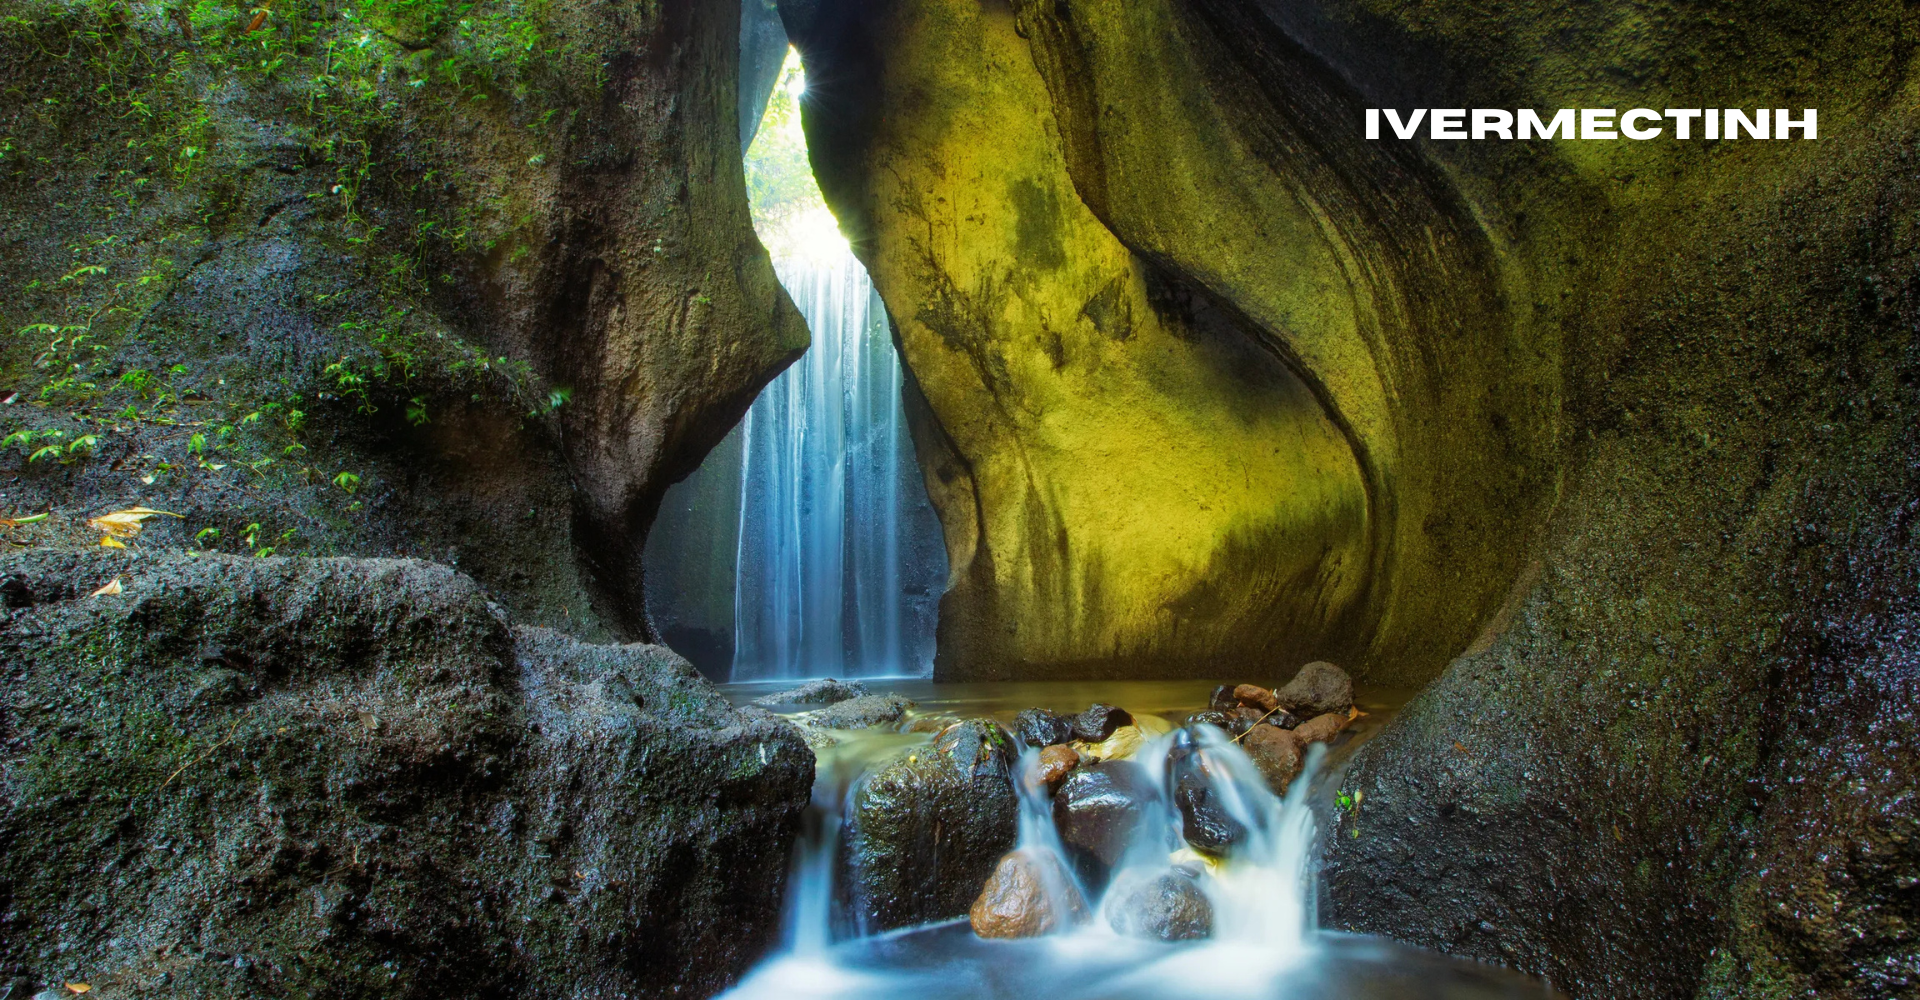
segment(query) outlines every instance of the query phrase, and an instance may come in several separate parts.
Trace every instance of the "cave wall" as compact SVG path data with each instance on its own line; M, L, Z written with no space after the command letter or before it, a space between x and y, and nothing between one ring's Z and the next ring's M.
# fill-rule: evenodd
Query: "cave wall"
M1358 803L1331 830L1326 916L1332 923L1533 971L1576 997L1904 997L1920 984L1913 744L1920 673L1912 641L1915 375L1913 10L1896 3L1418 4L1393 1L897 4L857 10L822 1L783 5L788 27L822 85L807 113L817 172L896 314L903 350L924 393L921 455L958 559L947 606L950 676L1008 668L1026 677L1093 671L1120 658L1076 631L1039 656L1025 630L1030 589L1000 563L1052 559L1087 574L1077 549L1042 557L1028 535L992 534L995 513L1034 505L978 473L1008 450L967 433L1008 394L934 351L924 292L990 272L969 260L1002 258L1028 283L1043 271L1007 232L1024 214L1008 183L1064 168L1063 258L1092 261L1115 241L1142 270L1229 315L1241 338L1284 360L1344 439L1366 491L1367 555L1350 630L1312 648L1348 653L1366 680L1432 685L1359 757L1345 784ZM1362 108L1819 107L1818 141L1364 142ZM1029 313L975 312L974 354L1003 361L1051 328ZM1107 479L1090 449L1031 478L1056 497ZM1006 364L1008 382L1046 402L1044 427L1071 423L1073 395L1038 396L1047 372ZM1132 400L1146 409L1215 406L1204 384ZM1139 478L1135 509L1180 510L1167 488ZM1059 520L1068 539L1107 532L1111 517ZM1148 591L1157 581L1134 548L1120 572ZM976 202L947 209L937 199L977 189ZM1100 392L1125 392L1103 367Z
M0 379L19 404L0 414L9 482L0 488L0 513L54 512L13 537L24 544L94 543L85 517L138 503L183 515L149 522L145 542L225 551L418 555L461 565L528 621L595 635L649 636L640 553L662 493L725 435L762 385L803 349L807 334L750 228L739 151L740 3L675 0L634 6L303 0L274 5L256 26L251 5L8 1L0 34L0 284L0 323L18 333L0 347Z

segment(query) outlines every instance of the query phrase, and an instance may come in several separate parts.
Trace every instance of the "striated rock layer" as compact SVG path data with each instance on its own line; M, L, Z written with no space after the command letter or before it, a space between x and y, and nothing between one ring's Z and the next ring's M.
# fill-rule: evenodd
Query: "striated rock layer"
M178 558L44 551L1 559L0 842L0 969L22 997L49 982L89 982L100 997L662 997L719 990L772 944L794 830L812 782L813 758L791 726L738 714L682 660L659 646L589 646L544 628L514 628L469 579L441 566L403 560ZM120 593L88 596L116 579Z

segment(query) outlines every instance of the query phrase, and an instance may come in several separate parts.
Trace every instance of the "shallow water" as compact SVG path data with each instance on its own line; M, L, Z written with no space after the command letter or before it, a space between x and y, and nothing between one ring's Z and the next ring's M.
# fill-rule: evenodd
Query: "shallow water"
M784 947L725 996L737 1000L765 998L1067 1000L1230 1000L1350 998L1357 1000L1494 1000L1557 997L1544 985L1515 974L1366 937L1320 932L1314 926L1317 838L1311 796L1327 793L1328 781L1358 745L1377 732L1407 700L1402 692L1363 688L1355 698L1365 715L1329 748L1314 748L1307 772L1282 799L1272 795L1247 756L1219 730L1200 726L1190 738L1217 801L1245 831L1224 863L1198 857L1181 838L1181 817L1169 796L1173 732L1151 738L1135 758L1158 793L1115 871L1114 885L1133 872L1151 874L1174 862L1193 869L1215 915L1210 939L1176 944L1119 935L1107 924L1102 886L1047 887L1046 894L1082 893L1091 919L1069 929L1027 940L981 940L964 920L869 937L849 937L834 916L833 874L841 816L861 775L880 761L930 740L930 733L838 732L839 744L821 751L812 807L796 852ZM874 692L897 692L917 702L916 717L989 717L1005 722L1027 707L1075 713L1096 701L1119 705L1137 716L1158 715L1175 725L1207 703L1212 681L1040 682L943 685L917 679L868 680ZM1023 796L1018 850L1063 856L1046 791L1028 785ZM727 693L740 704L779 689L777 684L734 684ZM1035 751L1026 752L1017 773L1032 767Z

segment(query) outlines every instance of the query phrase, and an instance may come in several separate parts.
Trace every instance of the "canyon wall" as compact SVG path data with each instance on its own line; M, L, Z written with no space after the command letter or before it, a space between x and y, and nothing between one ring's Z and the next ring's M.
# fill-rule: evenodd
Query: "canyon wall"
M528 620L597 635L651 636L642 598L641 549L662 493L731 429L759 388L805 347L805 331L750 228L739 154L740 5L684 0L630 6L295 0L256 14L249 4L93 4L14 0L0 34L0 320L13 335L0 351L9 484L0 489L0 515L52 509L17 541L93 543L86 516L138 504L183 515L148 524L160 544L227 551L415 555L460 564Z
M1912 641L1914 476L1916 113L1909 68L1920 17L1895 3L1436 5L1367 0L859 5L789 0L782 12L819 88L807 110L816 172L887 299L919 391L922 457L954 557L940 670L947 677L1287 671L1308 653L1346 658L1366 681L1426 687L1345 778L1354 803L1332 829L1327 915L1333 923L1534 971L1576 997L1897 996L1920 984L1913 745L1920 672ZM1365 107L1819 108L1819 140L1364 141ZM1305 402L1289 430L1220 373L1259 370L1240 360L1195 378L1133 378L1178 370L1167 358L1118 365L1157 325L1172 344L1219 343L1282 363L1264 398ZM1137 337L1100 340L1094 276L1121 272ZM1339 587L1265 586L1260 575L1312 557ZM1233 563L1228 524L1286 524ZM1250 437L1283 453L1233 482L1207 463L1256 460ZM1163 545L1130 524L1209 526ZM1125 441L1128 469L1101 450Z

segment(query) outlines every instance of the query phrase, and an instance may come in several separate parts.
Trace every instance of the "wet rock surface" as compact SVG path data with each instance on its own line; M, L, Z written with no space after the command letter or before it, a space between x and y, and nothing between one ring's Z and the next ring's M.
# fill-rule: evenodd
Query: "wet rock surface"
M1075 726L1071 720L1045 710L1036 708L1021 711L1015 718L1014 729L1016 734L1027 746L1039 748L1066 743L1075 738Z
M1303 743L1331 741L1347 728L1350 722L1350 716L1344 712L1321 714L1304 723L1299 724L1293 731L1298 740Z
M36 982L91 982L100 996L232 998L297 995L360 997L665 995L677 987L714 991L756 959L773 937L794 827L812 781L812 757L787 725L738 713L683 660L659 646L592 646L541 628L514 628L469 579L443 566L407 560L259 559L43 551L0 557L0 580L35 599L0 618L7 752L0 762L0 881L9 897L0 961ZM118 577L120 594L85 597Z
M1257 709L1264 713L1278 707L1279 701L1275 691L1250 684L1240 684L1233 691L1233 698L1238 705Z
M833 704L828 707L796 717L795 721L811 727L850 730L895 725L900 723L914 706L912 701L895 693L859 696Z
M1055 795L1053 807L1056 826L1067 849L1084 855L1107 867L1118 863L1154 795L1144 768L1130 761L1106 761L1083 766L1069 776Z
M1343 713L1353 706L1352 682L1347 673L1334 664L1323 661L1317 661L1304 665L1293 679L1275 693L1277 704L1298 717L1308 719L1327 713Z
M1241 746L1276 795L1284 795L1303 769L1304 749L1302 742L1295 732L1271 726L1259 726L1251 730L1241 741Z
M794 688L766 695L753 701L754 705L762 707L774 707L786 705L811 704L831 705L872 694L866 684L860 681L842 681L832 678L823 678L811 681Z
M1056 792L1081 762L1080 754L1070 746L1055 745L1044 748L1038 756L1035 779L1046 786L1050 792Z
M1129 868L1116 875L1103 906L1103 914L1116 933L1165 941L1180 941L1206 938L1212 934L1213 912L1211 903L1199 886L1196 874L1187 868L1174 867L1162 870Z
M1040 853L1017 851L1004 855L969 910L969 923L977 935L988 938L1026 938L1051 933L1086 920L1087 906L1063 864L1052 852Z
M1207 757L1190 732L1183 730L1175 735L1166 757L1166 776L1169 798L1181 817L1181 833L1186 842L1200 853L1216 857L1225 856L1247 833L1245 826L1229 814L1215 787L1216 777L1210 773Z
M1134 718L1125 710L1108 704L1094 704L1071 720L1072 739L1089 743L1100 743L1111 737L1118 728L1132 724Z
M846 847L839 881L851 906L866 916L868 930L877 931L965 915L1003 856L1014 848L1019 804L1012 778L1017 749L1010 734L990 720L968 720L943 729L929 745L905 753L866 776L852 793L846 830Z

